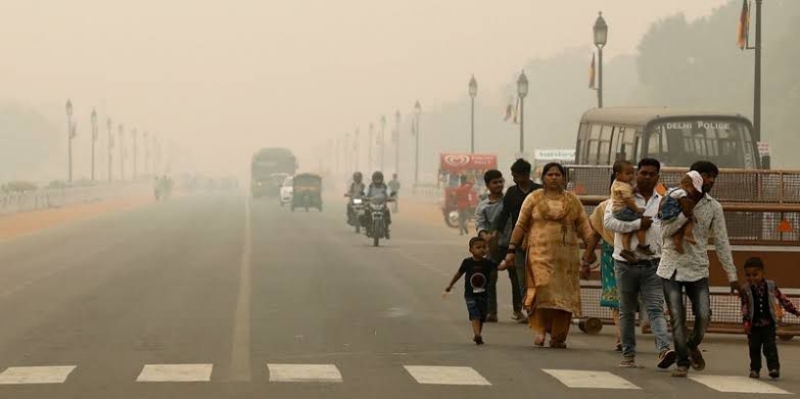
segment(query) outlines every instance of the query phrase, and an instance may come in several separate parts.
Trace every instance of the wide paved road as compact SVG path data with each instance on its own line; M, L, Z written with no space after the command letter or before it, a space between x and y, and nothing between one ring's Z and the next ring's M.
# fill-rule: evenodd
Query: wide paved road
M800 392L800 346L795 342L781 345L784 380L756 382L745 379L748 363L745 342L739 337L712 337L705 347L709 368L695 379L676 380L654 369L651 338L641 337L643 369L622 370L615 367L619 360L608 332L592 337L575 330L570 337L568 351L533 347L529 330L509 320L507 276L500 277L501 323L486 326L486 346L474 347L460 291L443 301L440 293L466 253L466 243L452 231L400 214L395 216L394 239L378 249L343 225L343 203L329 203L325 212L291 212L270 201L249 202L235 195L185 197L0 243L0 398L411 398L611 397L615 398L682 397L729 398L722 390L743 390Z

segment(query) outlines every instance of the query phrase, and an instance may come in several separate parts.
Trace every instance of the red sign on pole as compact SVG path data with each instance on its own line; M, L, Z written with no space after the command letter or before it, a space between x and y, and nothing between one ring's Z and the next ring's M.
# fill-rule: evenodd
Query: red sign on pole
M463 173L469 171L495 169L497 168L497 159L496 155L490 154L472 154L450 153L442 153L440 156L440 170L452 173Z

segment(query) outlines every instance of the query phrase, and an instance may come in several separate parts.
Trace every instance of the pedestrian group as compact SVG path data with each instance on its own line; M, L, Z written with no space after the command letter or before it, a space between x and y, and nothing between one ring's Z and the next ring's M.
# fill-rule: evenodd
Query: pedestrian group
M514 185L503 194L505 180L499 170L487 170L483 178L490 195L481 201L475 211L476 236L469 240L470 257L464 260L445 291L449 292L461 277L465 277L465 298L476 344L483 345L483 323L498 321L496 284L499 270L507 270L511 285L513 320L528 324L534 333L534 345L565 349L573 318L581 315L580 279L589 275L591 265L597 262L596 249L600 246L601 306L611 308L617 334L616 349L622 353L621 368L637 368L635 317L637 311L646 314L655 339L656 366L663 370L677 364L672 376L687 377L690 368L699 372L706 367L700 347L711 319L708 246L711 241L730 284L731 293L738 293L742 303L742 319L749 344L750 378L759 378L762 366L761 353L766 357L769 377L780 378L780 367L776 343L776 324L785 310L796 315L800 314L772 280L765 279L765 264L760 258L750 258L744 263L745 285L739 284L728 238L722 206L710 194L719 173L717 166L707 161L698 161L692 165L677 187L664 191L659 184L661 165L657 159L644 158L635 167L631 162L622 160L614 163L608 199L597 206L589 217L579 198L567 188L568 172L560 163L549 163L542 168L541 186L531 179L531 164L520 158L510 167ZM687 328L684 292L691 303L694 320L691 331ZM664 307L665 302L673 335L670 341ZM582 256L579 241L586 243Z

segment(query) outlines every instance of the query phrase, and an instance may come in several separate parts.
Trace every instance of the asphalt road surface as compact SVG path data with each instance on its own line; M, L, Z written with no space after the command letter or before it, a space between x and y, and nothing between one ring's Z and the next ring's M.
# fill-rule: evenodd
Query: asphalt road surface
M531 331L510 321L509 290L505 274L500 279L501 322L485 326L485 347L474 346L459 283L453 295L443 301L441 291L467 253L466 242L455 231L400 214L394 216L393 239L378 249L344 224L344 203L328 203L325 212L291 212L272 201L252 201L234 194L183 197L121 213L112 214L0 243L0 398L435 398L495 398L550 397L554 398L733 397L727 391L800 393L800 344L793 342L779 344L784 376L780 382L747 380L748 363L746 343L742 337L710 336L705 346L708 369L679 381L656 369L651 337L640 336L640 361L645 368L620 370L609 327L595 337L573 330L566 350L533 347Z

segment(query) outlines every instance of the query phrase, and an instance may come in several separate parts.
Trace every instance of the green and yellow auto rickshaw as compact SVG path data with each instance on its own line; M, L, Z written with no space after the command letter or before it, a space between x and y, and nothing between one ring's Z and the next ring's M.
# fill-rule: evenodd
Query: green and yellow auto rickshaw
M318 175L306 173L294 176L293 183L293 195L291 209L293 211L297 208L305 208L307 212L311 208L315 208L322 212L322 198L321 194L322 182L322 178Z

